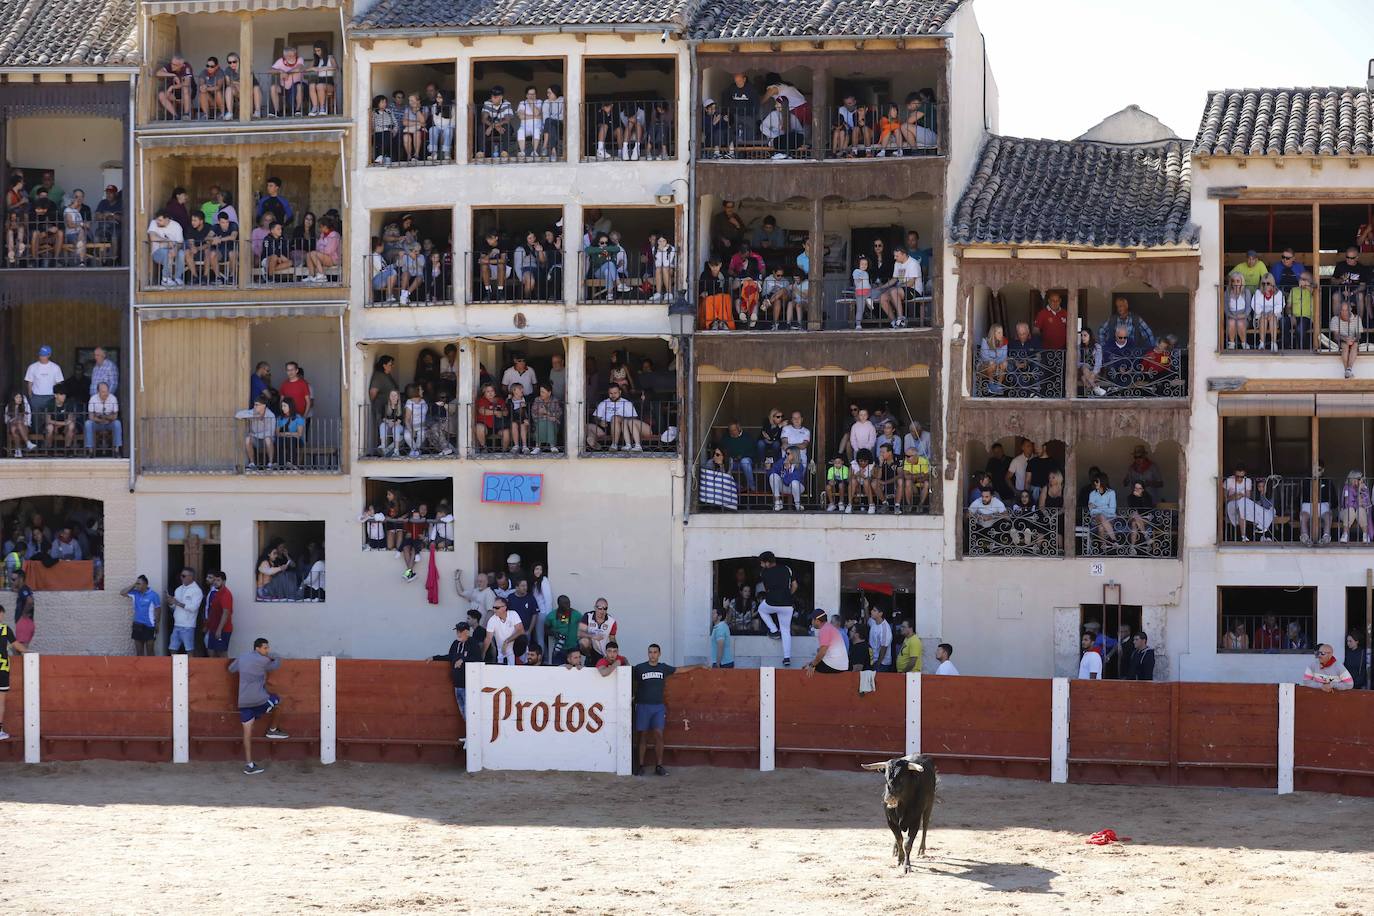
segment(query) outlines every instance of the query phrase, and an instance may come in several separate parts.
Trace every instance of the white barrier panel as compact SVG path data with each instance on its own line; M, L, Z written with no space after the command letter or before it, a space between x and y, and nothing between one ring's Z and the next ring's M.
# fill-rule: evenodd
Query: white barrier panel
M1294 791L1295 729L1294 713L1295 709L1295 685L1291 683L1278 684L1278 751L1277 794L1290 794Z
M1051 783L1067 783L1068 777L1070 703L1070 691L1068 678L1053 678L1052 683Z
M921 752L921 672L908 672L905 680L906 698L906 756L911 757L918 756Z
M336 727L336 685L337 669L335 657L321 657L320 662L320 747L321 763L327 765L335 763L337 750Z
M41 762L41 730L40 713L41 707L40 654L30 652L23 655L25 750L25 762L35 764Z
M483 665L477 697L480 707L476 716L470 703L467 751L471 760L475 743L482 770L555 770L618 773L624 756L621 749L627 733L620 696L622 679L628 687L629 671L622 672L623 677L604 677L592 669L572 672L561 667L539 667ZM468 671L468 685L473 685L473 671Z
M775 676L774 668L761 668L759 672L760 676L760 732L759 769L763 772L772 772L775 767Z
M172 717L173 763L189 763L189 663L187 654L177 654L172 656Z

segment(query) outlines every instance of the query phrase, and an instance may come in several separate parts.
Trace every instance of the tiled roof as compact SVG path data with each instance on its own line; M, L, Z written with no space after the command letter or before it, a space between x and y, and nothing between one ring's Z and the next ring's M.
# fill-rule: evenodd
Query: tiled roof
M688 0L379 0L372 7L354 19L353 27L360 30L418 28L479 30L500 28L534 30L545 28L551 31L568 26L653 25L674 24L684 28Z
M1225 90L1210 92L1194 146L1194 153L1199 156L1322 155L1327 156L1370 155L1374 142L1371 123L1374 118L1374 99L1364 87L1314 87L1306 88Z
M1172 245L1196 245L1199 229L1190 222L1190 189L1188 149L1180 140L1147 147L1124 147L1081 141L1033 140L992 136L985 142L974 174L955 211L951 228L952 241L962 244L1056 244L1139 248Z
M791 37L829 36L912 36L938 32L966 0L702 0L691 25L691 37L702 40L784 39Z
M137 0L0 0L0 67L119 67L136 65L139 61L136 33Z

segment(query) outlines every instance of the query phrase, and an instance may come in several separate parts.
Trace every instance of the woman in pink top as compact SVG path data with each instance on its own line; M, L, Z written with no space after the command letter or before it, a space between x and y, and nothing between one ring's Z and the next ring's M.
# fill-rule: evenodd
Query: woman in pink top
M306 262L308 274L305 282L320 283L328 281L327 270L338 266L340 262L341 240L337 222L332 216L326 215L319 220L320 233L317 237L314 250L306 252Z
M862 449L867 449L871 452L876 451L877 433L876 428L870 420L868 411L861 408L858 412L856 421L850 429L848 436L848 446L851 457L856 454Z

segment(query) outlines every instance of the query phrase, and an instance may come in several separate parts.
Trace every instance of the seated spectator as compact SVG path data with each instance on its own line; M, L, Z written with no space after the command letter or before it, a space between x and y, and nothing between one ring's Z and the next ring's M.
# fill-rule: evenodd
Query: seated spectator
M854 460L850 467L848 503L843 507L843 512L849 514L859 505L858 497L863 496L867 501L867 514L875 514L878 491L875 478L873 452L866 448L856 450Z
M394 388L389 391L378 417L379 453L380 457L399 457L399 449L404 436L404 426L405 412L400 391Z
M53 560L81 560L85 558L80 541L74 537L73 528L69 525L61 528L58 534L49 547L48 554Z
M163 209L158 211L147 227L147 236L150 246L150 255L154 264L161 268L162 277L161 282L164 286L183 286L186 265L183 232L180 225L171 219L167 211Z
M283 234L284 226L279 222L272 222L269 234L263 241L260 265L262 270L264 282L273 283L294 279L294 265L290 256L290 242Z
M764 281L760 292L761 303L770 316L772 329L803 330L801 309L793 293L793 285L790 279L786 277L784 267L779 263Z
M1078 366L1080 387L1082 391L1090 391L1093 395L1101 397L1106 395L1106 390L1099 384L1098 379L1102 369L1103 354L1100 344L1093 339L1092 332L1084 327L1079 333L1079 359Z
M726 433L720 440L721 457L728 462L725 470L732 474L739 473L742 477L743 487L746 492L754 492L754 443L743 431L740 423L736 420L731 420Z
M1359 316L1353 314L1349 300L1340 293L1333 293L1332 300L1334 314L1330 323L1330 333L1336 341L1344 372L1344 378L1354 378L1354 365L1359 349L1359 342L1364 329Z
M1248 334L1251 310L1253 303L1253 290L1247 288L1245 275L1240 270L1233 270L1228 276L1223 302L1223 310L1226 327L1226 349L1235 350L1238 345L1243 349L1249 349Z
M51 451L59 439L64 450L69 450L75 445L76 433L76 414L68 403L65 389L56 388L52 401L44 411L44 420L46 428L45 439L45 446Z
M28 212L30 248L34 266L56 266L61 256L64 237L63 209L59 201L50 197L48 189L40 187L30 199Z
M726 149L730 139L730 125L728 117L719 109L715 100L709 97L704 100L701 126L702 146L708 158L718 158L731 155Z
M371 272L371 282L374 300L388 303L397 301L396 288L398 279L396 266L388 262L384 254L385 244L381 239L373 239L373 253L369 257L369 265Z
M503 86L497 85L491 88L489 99L482 104L479 119L480 134L477 149L477 159L490 158L505 160L509 158L514 147L513 134L515 114L510 102L505 99Z
M700 323L703 330L735 330L728 276L723 273L721 259L713 256L709 260L699 279L700 301Z
M515 110L516 120L516 135L520 160L535 155L542 144L542 137L544 117L542 104L538 97L538 89L532 85L526 87L525 96L519 103Z
M1224 482L1225 512L1228 523L1240 534L1242 541L1250 541L1252 534L1262 536L1266 541L1271 539L1269 531L1274 519L1273 507L1266 507L1256 500L1253 483L1247 476L1246 468L1242 465L1237 465L1232 476L1227 477Z
M205 285L208 281L208 248L209 228L205 223L204 215L199 209L191 214L191 228L185 231L184 251L189 270L190 282L195 285Z
M760 433L756 445L756 452L760 468L765 471L774 463L781 461L783 448L782 431L785 425L781 411L773 409L769 411L767 419L760 427Z
M91 226L91 209L84 203L84 190L77 189L72 192L72 198L63 211L63 237L65 248L73 254L77 266L88 266L86 247Z
M1315 661L1307 666L1301 683L1305 686L1316 688L1329 693L1334 691L1349 690L1354 688L1354 679L1348 669L1336 658L1331 645L1323 643L1318 646Z
M541 141L539 148L540 155L550 160L561 160L566 116L566 101L563 97L563 90L560 84L554 83L547 87L542 105L543 120Z
M171 121L182 120L191 120L195 95L195 74L193 69L181 54L173 54L169 62L158 69L155 75L158 81L157 99Z
M805 156L807 151L806 137L803 131L803 124L792 110L786 98L779 96L774 99L771 111L760 123L759 129L774 150L773 159L789 159L794 154Z
M198 89L200 114L201 120L218 119L228 113L226 103L226 93L229 83L226 72L220 66L218 58L211 56L206 59L205 67L199 75Z
M474 409L475 419L473 434L476 447L480 450L492 448L507 449L510 444L510 415L505 399L497 394L495 386L489 383L483 385Z
M1128 510L1129 542L1133 549L1143 541L1146 547L1152 546L1154 539L1153 514L1155 503L1153 496L1147 491L1142 481L1136 480L1131 484L1127 497L1126 506Z
M1288 624L1284 645L1285 650L1295 651L1306 650L1310 648L1307 636L1304 632L1302 626L1298 621L1294 620Z
M1279 290L1272 274L1266 273L1261 280L1260 288L1252 295L1252 307L1258 328L1258 347L1264 350L1266 337L1270 340L1269 347L1274 352L1278 352L1278 323L1284 312L1284 294Z
M102 381L97 384L97 392L90 397L87 407L87 418L84 425L84 445L89 450L94 450L97 435L106 434L111 436L113 448L117 454L122 449L122 426L118 417L119 411L118 399L109 391L109 383Z
M529 447L530 411L524 392L524 385L518 381L509 385L507 402L510 415L510 429L512 436L511 453L520 453L527 454L531 451Z
M905 308L907 295L919 296L922 288L921 264L904 249L898 248L893 252L894 257L891 280L879 285L875 290L878 294L878 301L884 315L890 319L890 327L895 328L905 327L907 323ZM921 324L925 324L925 315L919 315L918 320Z
M529 407L534 433L534 444L530 454L539 455L542 449L554 454L559 454L561 438L561 427L563 420L563 403L553 396L553 383L547 380L539 383L537 396Z
M1283 346L1287 349L1309 350L1313 341L1311 336L1315 311L1315 299L1311 275L1304 271L1298 275L1296 286L1284 287L1281 280L1280 285L1286 298L1287 312L1283 317L1281 323L1284 339Z
M424 277L425 262L421 254L420 242L408 241L397 259L396 264L400 274L399 289L399 302L401 306L409 305L413 297L417 297Z
M892 439L885 441L880 440L878 458L872 473L872 483L880 504L884 511L889 511L900 515L900 506L898 496L900 476L900 465L896 459Z
M277 434L276 439L277 454L284 468L288 470L295 470L300 460L301 447L306 428L304 418L297 412L295 403L291 397L283 397L280 401L281 412L276 419Z
M801 500L805 482L804 479L805 467L799 448L789 447L782 462L774 464L769 472L768 481L774 496L774 511L781 511L784 507L783 492L791 496L794 508L798 511L802 510Z
M305 114L308 108L308 86L305 76L305 63L299 58L297 48L289 45L284 47L279 58L271 65L272 78L271 93L272 107L267 116L297 117Z
M1326 544L1331 542L1332 508L1334 501L1332 497L1334 486L1332 480L1324 476L1325 472L1324 462L1319 457L1315 469L1315 473L1318 496L1318 514L1322 529L1320 543ZM1303 495L1300 510L1300 534L1302 544L1310 546L1315 535L1311 523L1312 506L1310 499L1310 490L1306 490Z
M827 469L826 483L827 511L849 511L848 500L849 482L851 475L851 470L843 454L836 454L831 461L831 465Z
M1105 480L1100 476L1092 480L1092 491L1088 495L1089 538L1093 534L1092 529L1096 528L1097 535L1108 545L1115 546L1117 541L1114 525L1117 512L1116 492L1107 486Z
M902 131L903 141L905 149L935 149L938 145L938 125L934 91L929 88L923 88L906 96L906 111Z
M845 95L832 120L831 153L837 156L851 158L872 146L874 141L874 116L869 106L859 104L854 92L850 92Z
M1015 327L1015 338L1007 344L1008 367L1013 379L1013 385L1017 388L1031 391L1034 396L1039 396L1044 378L1044 369L1040 359L1040 348L1038 342L1032 337L1028 323L1019 321Z
M587 279L599 281L604 289L604 298L608 301L614 301L617 289L620 284L619 268L617 263L624 250L618 245L613 243L608 233L599 233L595 238L595 242L586 249L588 267Z
M1001 325L995 323L990 326L987 336L979 343L979 374L988 381L987 388L989 394L998 395L1002 393L1005 384L1008 367L1008 345Z
M373 165L389 165L398 155L394 142L399 123L395 114L390 107L390 100L384 95L379 94L373 97L371 112L372 146Z
M645 266L652 265L654 294L650 298L650 302L671 302L676 288L677 250L665 235L656 238L650 257Z
M1339 513L1342 531L1339 541L1343 543L1350 542L1352 529L1360 528L1365 543L1371 543L1370 516L1371 501L1369 489L1360 470L1354 469L1349 472L1340 494Z
M206 271L208 282L215 284L227 282L232 284L236 282L238 261L238 225L231 220L230 208L224 208L217 213L216 222L207 232L205 249Z
M913 512L926 505L929 495L930 472L931 468L929 458L920 455L915 445L907 445L902 465L900 482L901 494L900 502Z
M1177 338L1171 334L1156 339L1154 347L1143 356L1140 363L1141 373L1155 394L1167 394L1169 389L1178 377L1173 363L1174 357L1173 352L1177 344ZM1165 390L1160 390L1161 384Z
M247 420L244 442L246 457L246 471L257 471L260 462L269 470L276 469L274 443L276 428L274 412L269 409L267 396L263 395L257 400L251 408L236 412L235 418Z
M319 233L310 249L305 252L305 263L307 272L306 283L324 283L329 281L329 274L339 266L341 255L341 238L338 221L329 214L319 220Z
M607 398L601 401L593 412L587 430L587 444L590 450L597 450L603 440L608 441L611 452L618 450L622 441L625 451L643 451L641 436L648 427L639 418L634 406L629 400L622 398L621 386L613 383L608 386Z

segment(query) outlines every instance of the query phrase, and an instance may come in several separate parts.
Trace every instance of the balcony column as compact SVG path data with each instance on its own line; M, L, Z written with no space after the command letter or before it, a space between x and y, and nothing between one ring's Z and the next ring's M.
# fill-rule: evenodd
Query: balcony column
M252 12L242 10L239 14L239 38L240 82L239 121L245 125L251 123L253 116L253 29ZM240 236L244 235L242 218L244 197L239 197L240 227ZM264 87L263 91L267 92L270 87Z
M253 279L253 258L251 235L256 223L255 215L256 205L253 193L252 159L247 148L240 145L237 149L237 208L239 216L238 273L238 287L243 288L250 284Z
M823 65L813 70L813 87L811 136L812 154L814 159L821 160L825 159L825 149L829 141L827 133L829 124L828 112L830 105L828 68Z
M472 431L475 418L472 408L475 402L475 386L479 374L480 356L477 351L479 344L477 340L469 338L459 341L459 364L457 370L457 395L460 418L455 446L459 455L467 456L472 445Z
M586 416L586 394L587 384L585 364L585 339L578 337L564 338L566 345L566 397L565 410L566 454L574 461L581 453L581 445L585 434Z
M1067 323L1068 331L1064 361L1065 397L1072 400L1076 397L1077 380L1076 376L1077 366L1079 323L1079 301L1080 289L1071 287L1068 291L1068 312Z
M454 58L455 83L454 87L455 123L453 154L455 163L464 163L473 161L473 124L476 116L472 101L471 78L471 65L465 58ZM370 136L370 121L366 126ZM370 91L367 99L370 105Z
M1061 534L1064 538L1064 556L1070 558L1077 556L1076 529L1080 508L1077 503L1078 493L1078 486L1076 470L1076 457L1074 449L1075 443L1069 441L1066 445L1065 457L1064 510L1065 518L1061 519Z
M583 204L579 198L569 198L562 211L563 225L563 285L562 298L564 305L563 328L570 330L579 327L580 313L578 304L584 288L582 249Z
M811 244L808 253L810 263L808 279L809 285L809 293L807 305L807 318L809 330L815 331L823 328L824 306L824 243L824 198L819 196L812 200Z
M578 162L582 152L587 149L586 145L584 117L585 91L585 61L581 53L569 55L565 64L564 83L565 116L563 141L565 160L571 163ZM565 242L568 237L565 231Z
M816 416L811 420L812 443L809 449L809 464L814 465L813 480L818 490L824 487L825 481L824 476L829 458L825 444L839 439L833 433L834 419L841 392L840 378L836 376L822 376L817 379L816 400Z

